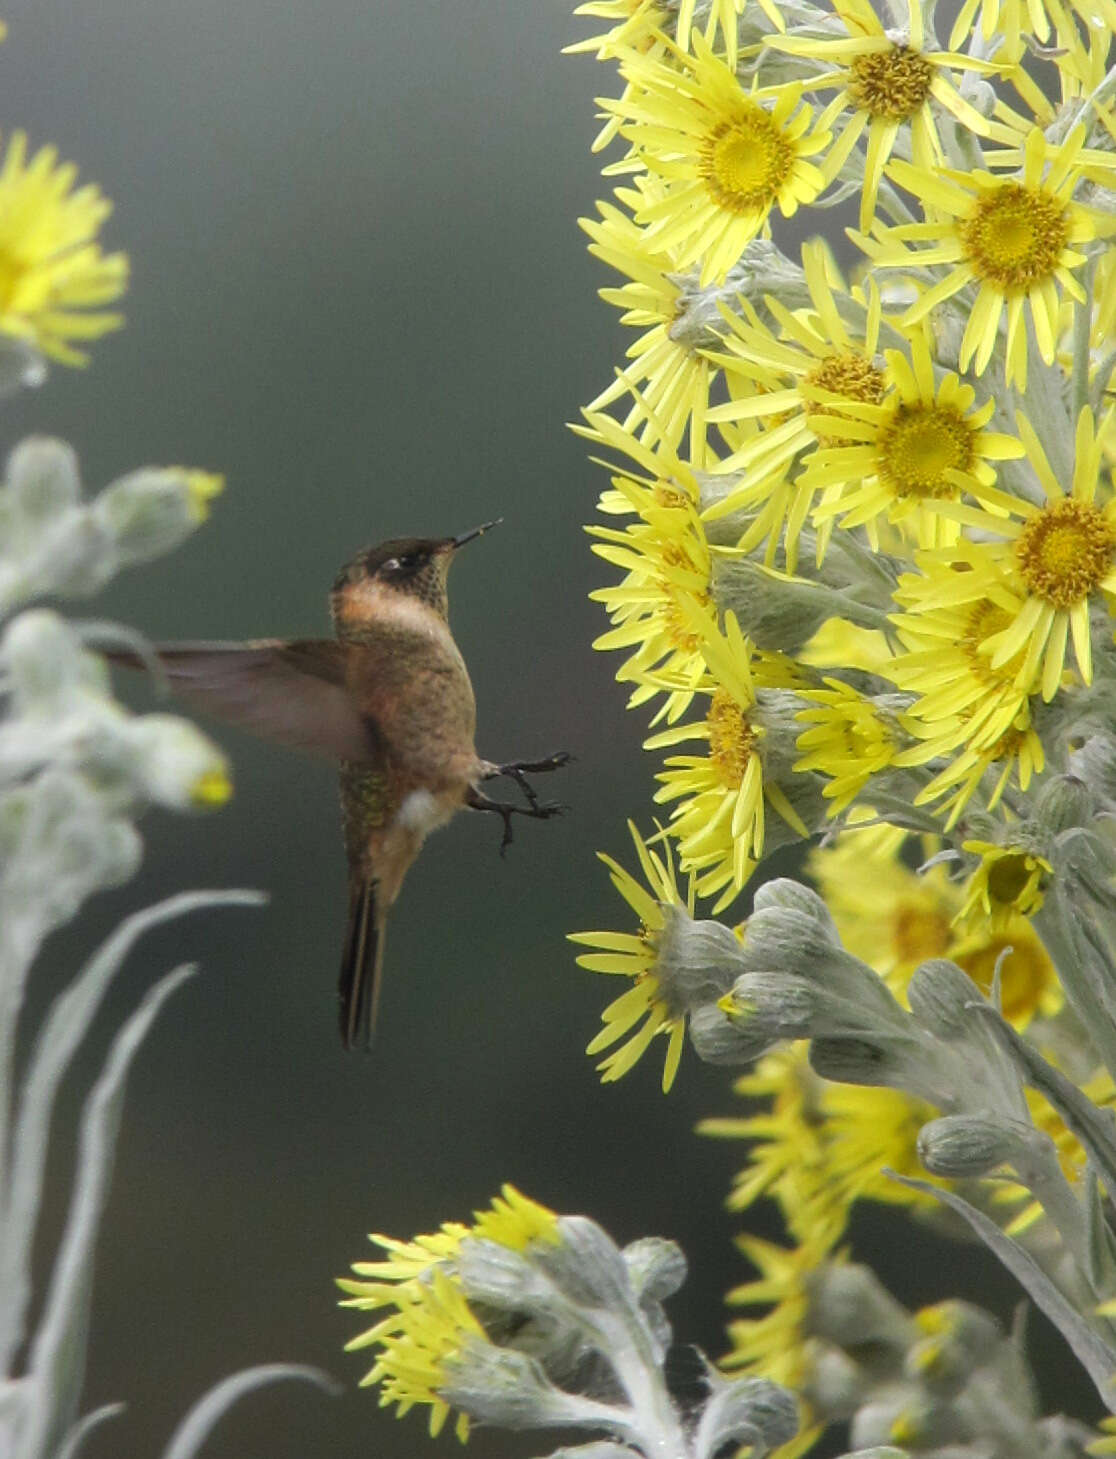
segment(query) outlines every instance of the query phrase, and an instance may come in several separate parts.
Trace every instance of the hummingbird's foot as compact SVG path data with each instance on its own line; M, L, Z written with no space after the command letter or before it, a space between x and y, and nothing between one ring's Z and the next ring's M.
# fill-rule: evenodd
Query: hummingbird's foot
M574 759L570 751L561 751L542 759L533 761L516 761L493 767L487 778L502 776L513 779L523 793L532 811L538 811L542 804L527 778L528 774L549 772L565 767Z
M472 786L466 797L467 804L474 809L500 814L504 823L504 830L499 851L502 857L513 840L511 817L516 814L538 819L549 819L565 812L568 807L557 803L540 803L532 791L527 790L529 802L527 806L493 800ZM506 767L502 767L499 773L505 773Z

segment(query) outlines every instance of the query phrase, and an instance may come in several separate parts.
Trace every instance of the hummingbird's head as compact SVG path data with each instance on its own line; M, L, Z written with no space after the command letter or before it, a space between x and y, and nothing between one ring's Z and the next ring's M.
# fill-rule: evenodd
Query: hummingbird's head
M453 538L406 538L392 539L362 551L343 568L334 583L331 595L331 605L335 622L365 622L390 607L392 600L401 595L423 602L444 618L448 617L447 581L449 568L458 548L497 525L498 521L488 523Z

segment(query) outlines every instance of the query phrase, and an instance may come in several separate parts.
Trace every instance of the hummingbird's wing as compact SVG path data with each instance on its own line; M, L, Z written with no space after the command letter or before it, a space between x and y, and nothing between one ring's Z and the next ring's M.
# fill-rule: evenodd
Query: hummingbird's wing
M344 649L334 640L272 640L240 642L192 642L155 645L154 650L175 693L207 714L286 747L351 761L366 762L378 758L378 738L374 725L358 711L346 687ZM141 659L128 651L111 651L105 656L131 667L141 667Z

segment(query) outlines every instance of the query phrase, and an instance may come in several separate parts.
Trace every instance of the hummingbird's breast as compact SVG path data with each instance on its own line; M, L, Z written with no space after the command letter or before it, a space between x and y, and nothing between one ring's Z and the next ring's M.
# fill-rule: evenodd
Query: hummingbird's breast
M419 599L394 594L371 623L346 625L344 639L349 647L349 687L364 716L374 725L388 767L402 799L413 788L438 794L450 790L463 793L475 771L475 698L466 666L444 618Z

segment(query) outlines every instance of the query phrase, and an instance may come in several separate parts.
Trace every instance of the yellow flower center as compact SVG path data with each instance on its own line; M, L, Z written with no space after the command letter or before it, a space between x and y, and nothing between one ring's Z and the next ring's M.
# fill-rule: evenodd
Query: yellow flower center
M709 758L726 788L739 788L758 739L757 732L731 694L719 689L714 693L706 721L709 737Z
M1015 905L1031 887L1036 867L1032 858L1024 853L1008 853L997 858L988 869L987 886L990 901L995 906L1007 908Z
M979 199L971 215L958 225L963 248L978 276L1006 294L1024 294L1053 275L1068 237L1067 207L1042 188L1029 188L1017 183L1002 183Z
M850 351L826 356L804 378L804 386L814 387L855 401L877 404L883 399L885 388L884 374L868 358L859 352ZM807 423L813 430L812 419L820 414L845 415L838 407L807 400ZM842 443L815 430L819 443L823 446Z
M1005 630L1015 620L1008 611L992 601L985 599L975 603L970 607L958 644L974 677L981 683L998 686L1007 678L1014 678L1015 655L1010 665L1005 665L996 670L991 668L989 655L981 652L981 645L992 636Z
M776 201L792 170L795 159L794 147L771 116L759 105L750 101L742 104L732 119L718 125L705 143L701 171L709 189L718 205L738 213L766 212Z
M954 496L959 488L949 473L968 471L974 458L973 433L961 413L952 407L919 404L912 406L900 404L891 419L881 430L877 448L878 471L882 481L901 497L940 498Z
M1116 542L1116 532L1104 513L1093 504L1066 498L1045 507L1025 524L1015 544L1015 555L1028 591L1062 611L1067 611L1093 593L1110 571Z
M670 578L663 577L658 580L663 596L662 622L667 635L674 647L688 653L697 653L701 637L692 628L690 620L683 611L679 599L677 586ZM689 573L695 572L695 563L685 551L673 543L667 543L662 551L662 559L665 566ZM709 606L712 600L707 590L691 595L704 606Z
M924 105L929 95L933 74L932 66L922 54L905 46L898 45L885 52L875 52L856 57L849 67L848 94L854 106L875 116L894 121L907 120Z
M912 905L900 905L895 914L892 925L892 946L897 959L901 964L917 963L944 954L951 940L950 920L940 911L932 907Z

